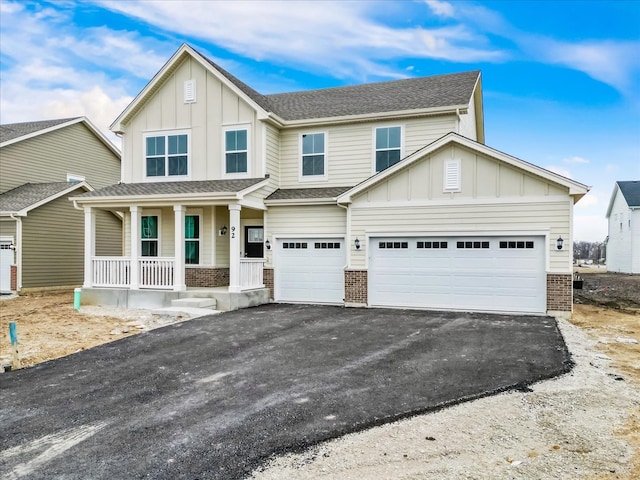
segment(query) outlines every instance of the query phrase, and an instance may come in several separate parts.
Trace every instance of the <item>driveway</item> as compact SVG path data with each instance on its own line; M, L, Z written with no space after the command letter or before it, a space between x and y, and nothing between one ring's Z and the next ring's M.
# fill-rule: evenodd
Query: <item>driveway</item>
M379 309L346 309L341 307L273 304L193 320L134 336L31 368L0 375L0 479L125 479L134 478L175 479L241 479L273 454L300 450L327 439L474 398L515 388L568 371L572 363L554 319L547 317L429 312Z

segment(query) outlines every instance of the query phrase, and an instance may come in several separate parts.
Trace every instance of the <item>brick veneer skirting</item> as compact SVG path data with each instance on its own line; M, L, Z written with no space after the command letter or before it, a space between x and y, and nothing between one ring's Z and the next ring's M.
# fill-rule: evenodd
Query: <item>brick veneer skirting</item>
M11 291L17 291L17 265L11 265L10 268L10 287Z
M274 272L273 268L263 268L263 282L265 287L269 288L270 299L274 300Z
M359 304L366 305L368 301L368 288L367 286L368 274L367 270L345 270L344 274L345 276L345 298L344 300L346 304Z
M199 267L187 267L185 270L185 282L187 287L201 287L206 288L228 286L229 284L229 268Z
M547 310L552 311L563 311L572 312L572 307L573 281L573 276L570 274L547 274Z

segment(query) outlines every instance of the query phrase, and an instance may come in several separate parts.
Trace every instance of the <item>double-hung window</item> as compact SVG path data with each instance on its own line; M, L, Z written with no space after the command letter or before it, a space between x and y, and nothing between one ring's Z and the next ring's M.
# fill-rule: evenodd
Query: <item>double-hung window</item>
M189 137L187 133L172 133L168 134L150 134L145 137L145 174L147 178L170 177L187 177L189 168Z
M147 215L141 217L141 256L146 257L146 256L157 257L159 249L158 226L158 215Z
M224 130L224 152L225 174L244 174L248 173L248 130L245 128L232 128Z
M200 263L200 215L185 215L185 264L190 265L196 265Z
M401 158L401 126L394 126L392 127L380 127L375 129L375 171L378 172L387 168L399 162Z
M301 139L301 176L306 179L322 177L326 177L326 148L325 133L312 133L310 134L302 134Z

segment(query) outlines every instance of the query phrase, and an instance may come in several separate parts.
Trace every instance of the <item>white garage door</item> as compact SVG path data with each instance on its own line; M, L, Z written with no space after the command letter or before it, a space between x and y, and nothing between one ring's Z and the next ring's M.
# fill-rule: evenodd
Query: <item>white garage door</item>
M277 244L275 276L275 300L286 302L331 303L342 303L344 296L344 270L346 259L344 240L340 239L291 238L278 240Z
M389 306L465 310L544 313L546 309L546 278L544 258L545 246L544 237L434 237L376 238L370 239L369 280L369 304L373 306Z
M0 241L0 292L6 293L11 291L11 277L10 270L14 260L14 251L10 247L12 242L8 241Z

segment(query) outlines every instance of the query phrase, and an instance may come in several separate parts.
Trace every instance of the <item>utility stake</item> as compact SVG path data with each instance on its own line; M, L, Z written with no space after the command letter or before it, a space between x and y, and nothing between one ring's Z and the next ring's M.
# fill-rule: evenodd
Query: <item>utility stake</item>
M18 353L18 343L16 323L11 321L9 324L9 332L11 345L12 355L12 368L16 369L20 367L20 363Z

